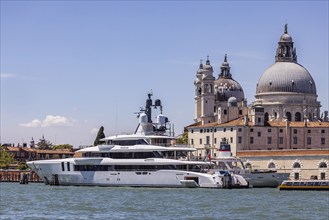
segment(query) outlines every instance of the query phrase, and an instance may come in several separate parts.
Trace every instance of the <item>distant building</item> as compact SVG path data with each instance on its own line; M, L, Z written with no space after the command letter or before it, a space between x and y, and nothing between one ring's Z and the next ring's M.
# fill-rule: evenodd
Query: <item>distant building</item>
M8 152L12 154L13 155L15 160L20 163L24 163L28 161L39 160L49 159L53 159L68 158L73 157L74 153L68 150L62 149L64 150L43 150L34 148L22 147L6 147Z
M288 33L287 24L278 44L274 64L264 71L256 86L256 100L248 107L242 87L232 76L226 54L217 79L213 76L213 70L208 57L205 65L201 63L196 73L195 88L195 124L187 126L189 144L198 149L198 158L204 158L210 153L212 157L218 156L219 143L224 137L231 145L232 153L243 158L254 168L273 168L279 170L290 170L292 178L308 178L312 175L322 178L329 178L329 132L328 111L320 114L321 105L317 98L316 85L310 73L301 65L297 63L297 57L292 38Z

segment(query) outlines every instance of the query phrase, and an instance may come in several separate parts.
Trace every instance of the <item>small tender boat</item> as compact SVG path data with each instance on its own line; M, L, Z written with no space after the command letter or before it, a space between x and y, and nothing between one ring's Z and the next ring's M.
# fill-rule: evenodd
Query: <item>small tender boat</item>
M322 180L312 179L310 180L287 180L283 181L281 185L279 187L280 190L329 190L329 180Z
M249 183L250 187L256 188L257 187L270 187L275 188L279 186L283 181L288 179L289 173L278 172L275 170L251 170L245 167L242 159L238 157L232 155L230 146L225 140L220 143L219 152L219 156L211 159L216 165L216 169L223 171L228 171L232 173L240 175Z

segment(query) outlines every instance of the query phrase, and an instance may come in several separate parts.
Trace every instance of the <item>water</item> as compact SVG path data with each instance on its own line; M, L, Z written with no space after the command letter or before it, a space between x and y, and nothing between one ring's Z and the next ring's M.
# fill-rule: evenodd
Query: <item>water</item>
M1 197L0 219L153 219L274 219L329 219L329 191L281 191L272 188L262 189L236 189L232 190L220 189L178 189L156 188L102 187L48 186L41 183L31 183L27 185L23 185L16 183L0 183Z

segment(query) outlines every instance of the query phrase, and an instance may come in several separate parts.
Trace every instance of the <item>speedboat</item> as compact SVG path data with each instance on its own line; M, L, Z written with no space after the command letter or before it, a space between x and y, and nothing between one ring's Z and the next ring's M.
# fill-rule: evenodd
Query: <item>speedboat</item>
M31 161L26 163L30 168L38 174L41 179L47 184L54 185L98 186L121 186L144 187L166 187L219 188L234 188L247 187L248 183L242 176L234 174L227 175L212 171L210 162L202 161L177 160L164 158L162 152L169 152L170 148L159 146L144 144L122 146L118 145L101 145L82 149L76 152L80 157L61 159Z
M231 172L235 174L238 174L244 177L246 181L248 181L251 187L273 187L273 188L277 187L285 180L289 179L289 173L279 173L275 170L255 170L249 169L245 167L242 159L238 157L232 155L230 146L225 140L220 143L219 152L219 157L212 158L211 160L215 163L218 170L227 171Z

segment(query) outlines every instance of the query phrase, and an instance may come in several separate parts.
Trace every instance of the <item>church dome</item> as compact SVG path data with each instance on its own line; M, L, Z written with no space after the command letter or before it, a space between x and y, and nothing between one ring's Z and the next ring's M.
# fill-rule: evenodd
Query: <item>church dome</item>
M266 70L260 78L257 85L256 94L267 93L288 92L301 93L312 94L316 94L316 88L315 83L310 73L304 67L297 63L293 62L276 62Z
M206 62L206 63L207 64L203 65L203 69L207 71L213 71L213 68L210 63L209 57L208 55Z
M215 82L216 98L219 101L227 101L230 99L228 98L234 97L239 101L243 101L244 99L244 94L243 90L241 86L238 82L231 78L223 78L219 77Z
M240 84L232 78L232 74L230 72L230 67L228 62L227 61L227 55L225 55L224 60L221 67L221 73L220 73L218 78L214 83L216 95L216 100L219 101L228 101L230 97L234 97L239 101L243 101L244 99L244 93L242 88Z
M285 33L280 37L280 42L292 42L292 38L289 34Z

